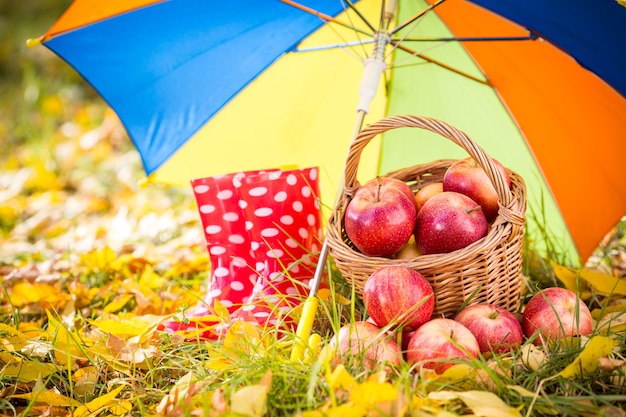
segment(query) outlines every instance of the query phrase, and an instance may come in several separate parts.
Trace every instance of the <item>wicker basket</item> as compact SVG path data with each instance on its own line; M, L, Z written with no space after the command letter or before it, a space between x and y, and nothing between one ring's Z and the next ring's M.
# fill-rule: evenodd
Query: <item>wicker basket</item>
M355 286L356 292L361 296L365 282L374 271L386 265L402 265L415 269L428 279L435 293L435 309L433 317L453 317L463 304L492 303L511 311L517 310L520 303L522 261L521 256L525 219L526 191L523 179L513 171L507 170L511 178L511 189L507 187L504 179L485 152L464 133L439 120L413 115L401 115L384 118L364 128L351 144L345 166L344 190L332 212L327 229L327 242L330 254L345 279ZM347 206L359 185L356 179L361 152L373 138L386 131L402 127L419 128L436 133L450 140L465 150L484 169L494 185L499 197L499 213L484 238L452 253L424 255L411 259L393 259L366 256L357 250L346 235L343 223L344 216ZM409 184L414 191L430 182L441 181L446 170L455 160L441 160L390 172L386 176L397 178Z

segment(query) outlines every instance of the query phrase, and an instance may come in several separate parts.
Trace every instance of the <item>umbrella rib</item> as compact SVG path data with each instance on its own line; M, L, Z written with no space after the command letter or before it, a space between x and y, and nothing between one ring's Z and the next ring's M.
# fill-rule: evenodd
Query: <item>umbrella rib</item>
M436 7L444 2L446 0L440 0L435 3L430 5L424 9L414 15L408 19L404 22L398 25L389 32L390 36L396 33L420 18L430 11L431 11Z
M527 36L509 37L504 36L500 37L428 37L393 39L394 42L400 42L398 41L407 42L438 42L449 42L454 41L463 42L486 41L519 41L536 40L540 37L532 33Z
M366 31L357 28L352 25L346 23L329 15L320 12L296 2L292 0L279 0L282 2L289 5L294 7L300 10L313 15L325 21L334 23L339 25L350 29L358 33L363 34L368 36L372 36L372 34Z
M369 27L372 32L375 32L376 30L375 28L363 15L354 5L350 0L345 0L345 1L349 8L353 10L362 21Z
M490 85L489 81L484 80L459 69L451 66L428 56L418 52L398 43L392 42L393 46L410 54L417 57L423 59L428 62L436 65L473 80L486 85Z

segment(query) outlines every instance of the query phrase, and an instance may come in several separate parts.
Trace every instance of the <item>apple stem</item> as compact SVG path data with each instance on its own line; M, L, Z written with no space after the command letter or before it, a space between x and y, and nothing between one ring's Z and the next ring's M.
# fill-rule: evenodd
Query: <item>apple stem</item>
M496 319L500 314L500 312L496 310L497 311L492 312L489 316L490 319Z
M376 199L378 201L380 201L380 194L382 186L382 182L380 180L378 183Z
M467 212L468 214L478 210L482 210L482 207L479 205L477 205L477 206L469 210L467 210Z

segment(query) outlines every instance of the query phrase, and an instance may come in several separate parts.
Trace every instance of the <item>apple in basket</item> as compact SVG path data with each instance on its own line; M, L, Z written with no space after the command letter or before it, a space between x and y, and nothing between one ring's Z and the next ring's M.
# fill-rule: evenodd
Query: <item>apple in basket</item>
M443 179L443 191L455 191L467 195L475 201L481 206L488 221L494 220L497 216L499 208L498 203L499 199L495 188L483 168L472 158L468 158L457 161L450 166L446 172ZM499 161L492 159L497 168L501 173L508 187L510 187L511 182L509 174Z
M403 266L387 265L373 272L366 281L363 288L363 300L367 313L380 328L389 325L393 328L402 327L404 331L413 331L429 320L433 314L435 302L434 297L434 292L428 280L420 273L410 268Z
M330 341L328 346L334 351L335 357L334 364L350 362L350 364L364 366L370 369L378 368L379 366L392 365L397 366L401 364L402 358L402 352L395 339L374 324L366 321L355 321L342 326Z
M417 248L421 254L448 253L463 248L485 236L488 231L488 224L481 208L476 202L467 196L456 192L444 191L430 198L419 211L416 219L415 232L415 239Z
M406 355L407 361L427 369L432 369L439 375L455 364L455 359L468 359L479 355L479 346L475 336L462 324L454 320L445 318L436 318L425 323L414 332L409 340Z
M551 340L562 339L567 337L591 334L593 329L593 319L587 306L574 292L564 288L553 287L545 289L534 295L526 305L523 313L522 324L525 336L529 338L537 336L533 343L538 344Z
M443 190L443 182L433 182L425 185L417 191L415 195L415 199L417 206L418 213L428 199L437 194L441 193Z
M522 327L518 319L514 314L499 306L492 304L475 304L466 307L457 314L454 319L462 324L470 330L476 338L479 344L480 352L485 353L491 352L498 353L505 353L519 348L523 341L523 332Z
M399 180L392 180L379 177L370 181L358 188L346 209L344 223L346 234L359 251L369 256L391 257L406 245L413 232L416 219L416 207L412 191L407 184Z

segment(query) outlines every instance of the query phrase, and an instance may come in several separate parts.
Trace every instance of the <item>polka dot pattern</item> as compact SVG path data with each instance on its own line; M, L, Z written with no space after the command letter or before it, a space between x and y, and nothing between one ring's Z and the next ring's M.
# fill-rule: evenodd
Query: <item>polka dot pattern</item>
M243 172L193 180L192 185L203 227L211 263L211 274L207 291L200 309L206 314L218 302L229 311L232 320L247 320L262 325L280 325L289 323L288 314L308 292L307 284L314 274L317 258L308 254L312 249L320 247L322 235L317 167L286 171L275 170Z

